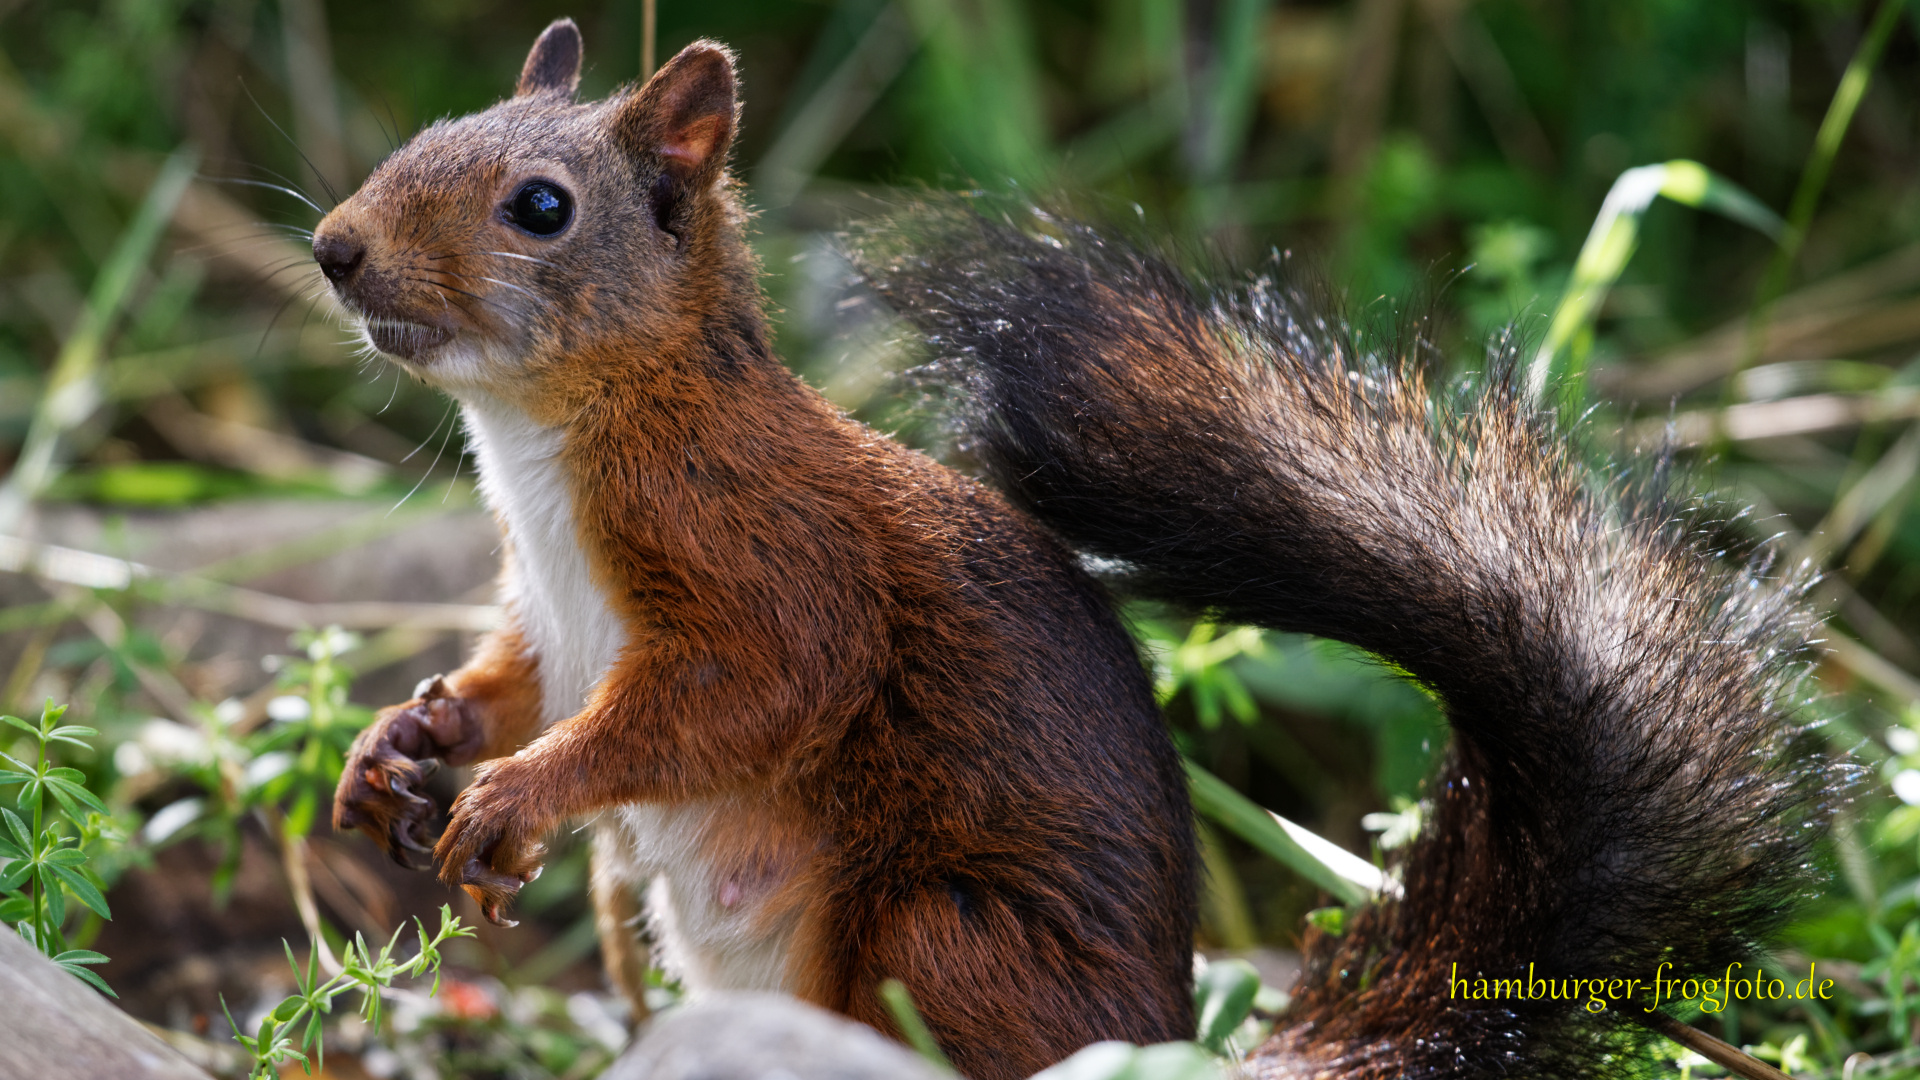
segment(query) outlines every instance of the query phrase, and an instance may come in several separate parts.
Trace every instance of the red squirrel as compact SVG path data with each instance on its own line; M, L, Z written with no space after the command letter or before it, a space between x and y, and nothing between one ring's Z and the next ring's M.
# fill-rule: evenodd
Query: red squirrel
M595 814L596 875L612 967L633 973L630 889L644 881L661 959L688 989L780 989L889 1030L878 983L901 979L958 1068L977 1080L1022 1077L1100 1038L1152 1042L1190 1035L1196 850L1182 771L1130 638L1071 550L992 491L846 418L773 356L739 196L724 167L738 116L733 54L709 41L689 45L642 86L576 105L581 40L563 19L536 41L510 100L416 134L317 226L314 257L373 348L460 402L484 492L506 535L503 625L464 667L381 714L354 745L336 797L335 826L362 829L397 854L424 848L433 806L417 792L422 758L479 763L432 852L444 881L465 887L493 920L539 866L541 838L570 818Z
M425 759L478 764L431 853L445 882L465 888L493 920L539 867L541 838L570 817L594 817L595 891L609 968L631 992L642 965L628 922L642 881L661 962L692 991L778 988L890 1031L877 984L901 979L957 1069L976 1080L1021 1078L1098 1039L1147 1043L1189 1036L1197 856L1185 781L1138 653L1076 547L1118 566L1125 588L1218 616L1338 637L1375 651L1441 695L1457 734L1428 827L1405 864L1405 895L1358 911L1343 936L1314 935L1294 1007L1252 1065L1264 1076L1565 1075L1617 1068L1631 1028L1554 1003L1450 998L1448 975L1637 975L1742 956L1785 912L1832 772L1789 753L1790 681L1806 631L1788 588L1716 568L1661 501L1594 489L1552 428L1500 382L1457 408L1436 403L1414 368L1373 360L1269 285L1209 300L1162 264L1078 227L1032 227L939 205L867 236L854 255L875 289L924 331L972 392L970 442L1001 494L845 418L772 356L740 195L724 167L738 117L733 55L713 42L691 44L643 85L578 105L579 32L562 19L536 41L510 100L415 135L319 224L314 256L371 347L460 402L487 499L505 532L504 625L458 670L383 712L355 744L337 794L335 826L362 829L399 858L426 849L435 806L417 792Z

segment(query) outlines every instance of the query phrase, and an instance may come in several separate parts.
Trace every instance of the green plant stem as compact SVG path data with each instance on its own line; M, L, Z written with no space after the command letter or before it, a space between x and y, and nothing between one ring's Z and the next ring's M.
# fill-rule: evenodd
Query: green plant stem
M1758 357L1763 346L1762 338L1773 306L1784 289L1793 264L1801 248L1838 151L1893 28L1907 0L1884 0L1845 70L1824 117L1791 202L1785 230L1764 275L1749 320L1744 344L1733 376L1749 367ZM1727 393L1731 394L1735 380L1729 379Z
M29 876L28 881L33 903L33 922L39 947L44 954L51 955L56 951L43 908L45 900L38 872ZM32 813L32 827L31 836L35 844L42 844L44 840L43 823L44 794L36 792ZM38 746L37 770L39 775L44 776L47 770L47 740L40 738Z

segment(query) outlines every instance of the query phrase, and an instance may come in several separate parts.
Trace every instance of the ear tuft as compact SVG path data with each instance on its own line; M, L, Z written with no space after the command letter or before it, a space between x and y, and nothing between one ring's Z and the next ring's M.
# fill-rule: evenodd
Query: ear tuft
M579 83L583 49L582 39L577 25L569 18L561 18L550 24L535 42L526 59L516 87L515 97L557 92L572 97Z
M716 42L702 40L689 45L666 64L619 110L615 123L617 137L632 153L658 156L663 174L681 189L696 188L715 177L723 166L734 134L737 94L734 53Z

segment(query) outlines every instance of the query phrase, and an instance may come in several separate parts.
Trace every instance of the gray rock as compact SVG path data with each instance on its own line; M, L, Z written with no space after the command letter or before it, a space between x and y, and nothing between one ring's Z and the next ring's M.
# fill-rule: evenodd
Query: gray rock
M869 1027L781 995L766 993L712 994L662 1013L645 1026L635 1044L602 1074L601 1080L954 1080L950 1074L939 1071L911 1051L879 1035Z
M10 929L0 925L0 1048L0 1080L210 1080L207 1074L92 989L52 963Z

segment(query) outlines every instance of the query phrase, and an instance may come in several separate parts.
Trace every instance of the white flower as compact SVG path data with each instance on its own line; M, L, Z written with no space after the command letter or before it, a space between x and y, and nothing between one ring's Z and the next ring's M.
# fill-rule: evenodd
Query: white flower
M266 715L275 722L290 723L306 720L311 714L310 702L304 697L291 695L273 697L266 705Z
M1920 805L1920 770L1906 769L1895 775L1890 783L1894 792L1907 805Z
M148 821L143 830L144 839L150 844L158 844L199 818L204 804L201 798L187 798L172 803L155 813Z

